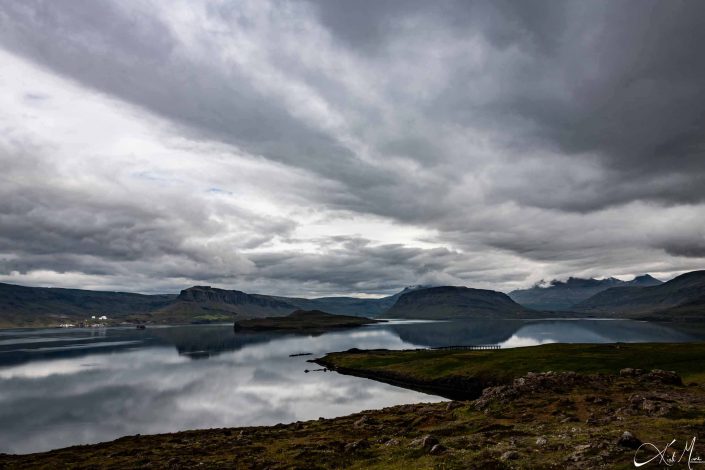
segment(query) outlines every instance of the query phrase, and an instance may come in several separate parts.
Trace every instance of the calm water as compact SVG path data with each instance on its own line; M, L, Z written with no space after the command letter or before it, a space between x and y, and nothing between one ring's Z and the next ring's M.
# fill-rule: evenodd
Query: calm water
M288 357L292 354L309 352L315 355L356 347L397 349L465 344L501 344L504 348L556 342L598 342L691 341L705 337L656 324L641 322L585 320L527 321L397 322L320 335L235 334L230 326L154 327L144 330L122 328L55 330L0 330L0 452L27 453L71 445L109 440L125 435L170 432L187 429L270 424L344 415L363 410L406 403L440 401L440 398L371 381L330 372L303 372L319 366L305 362L312 356Z

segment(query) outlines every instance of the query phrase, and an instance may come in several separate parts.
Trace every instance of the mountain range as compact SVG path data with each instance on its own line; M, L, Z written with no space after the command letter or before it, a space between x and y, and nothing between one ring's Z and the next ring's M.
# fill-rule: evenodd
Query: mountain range
M104 292L72 289L29 287L0 283L0 327L39 327L81 322L94 315L108 315L111 324L123 322L168 324L226 322L244 319L287 315L297 310L319 310L329 313L373 317L417 319L446 319L471 318L475 319L595 316L617 318L637 318L663 320L705 320L705 271L692 271L664 283L648 275L639 276L630 282L611 278L601 280L571 278L564 282L553 281L546 287L535 287L506 294L496 291L456 286L411 286L393 295L377 299L365 299L350 297L328 297L312 299L263 295L196 285L177 294L148 295L118 292Z
M149 295L129 293L56 288L30 287L0 283L0 327L38 327L80 322L92 316L108 316L111 321L136 323L151 322L163 324L229 322L238 319L258 318L272 316L285 316L296 310L321 310L329 313L371 317L380 316L392 306L401 295L425 286L411 286L393 295L375 299L366 299L351 297L325 297L312 299L251 294L236 290L219 289L208 286L195 286L181 291L179 295L171 294Z
M0 327L26 327L55 325L63 322L89 318L90 316L108 314L113 316L124 317L149 314L169 306L177 296L172 294L156 295L146 295L131 293L97 291L74 289L31 287L0 283Z
M576 311L586 313L620 317L633 317L659 319L665 317L669 317L680 320L705 318L705 270L686 273L660 285L641 287L633 286L629 287L611 288L598 293L574 306Z
M632 281L625 281L612 277L604 279L586 279L571 277L565 281L553 280L548 283L539 283L528 289L515 290L507 294L515 301L529 308L544 311L572 311L576 305L598 293L611 288L634 287L645 287L658 285L663 282L647 274L635 277Z

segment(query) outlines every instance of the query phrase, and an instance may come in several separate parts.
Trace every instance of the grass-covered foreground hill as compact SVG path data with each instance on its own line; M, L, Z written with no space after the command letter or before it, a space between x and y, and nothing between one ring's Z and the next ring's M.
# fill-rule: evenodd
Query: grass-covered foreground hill
M501 380L503 384L486 388L476 400L398 406L332 419L325 419L274 426L202 430L150 436L128 436L112 442L20 456L0 455L0 468L210 468L277 469L369 468L384 469L499 469L632 468L635 457L640 463L656 457L654 462L642 468L657 468L658 457L652 447L642 444L651 443L663 450L673 439L677 440L670 450L681 454L687 440L705 435L705 391L701 366L705 347L701 344L661 345L544 346L506 351L468 352L357 352L329 355L325 360L368 371L393 370L415 378L431 380L458 374L470 377L493 370L504 372L492 376ZM661 370L635 369L655 365L676 369L682 376ZM692 457L705 456L705 448L697 440ZM530 373L526 370L542 371L549 367L555 371ZM580 371L558 372L570 367ZM677 468L689 468L683 460Z

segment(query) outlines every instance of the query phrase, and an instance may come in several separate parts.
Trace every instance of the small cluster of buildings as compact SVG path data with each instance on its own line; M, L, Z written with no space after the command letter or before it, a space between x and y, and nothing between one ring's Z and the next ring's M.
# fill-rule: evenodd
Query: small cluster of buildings
M90 320L83 321L75 324L73 323L63 323L58 326L61 328L95 328L104 327L107 325L104 323L99 323L108 320L108 317L104 315L100 316L93 315Z

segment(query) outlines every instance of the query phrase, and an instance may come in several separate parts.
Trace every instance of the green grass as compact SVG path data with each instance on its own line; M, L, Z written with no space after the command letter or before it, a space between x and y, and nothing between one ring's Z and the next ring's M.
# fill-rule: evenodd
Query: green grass
M705 343L642 343L638 344L553 344L538 346L486 351L369 351L362 353L330 353L322 359L337 368L343 368L372 373L379 371L396 373L414 380L433 380L450 376L468 376L497 381L505 381L524 375L528 372L571 371L582 373L617 373L620 369L628 367L650 370L655 369L674 370L688 381L701 382L705 380Z

